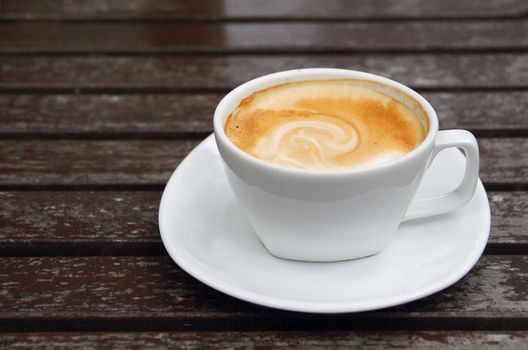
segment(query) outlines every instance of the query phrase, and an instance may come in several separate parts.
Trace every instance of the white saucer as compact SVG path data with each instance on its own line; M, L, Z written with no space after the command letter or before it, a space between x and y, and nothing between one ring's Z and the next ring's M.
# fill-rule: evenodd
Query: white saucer
M490 231L490 211L487 197L481 181L471 202L463 208L452 213L431 218L412 221L401 225L389 247L379 254L368 258L334 263L312 263L284 260L271 256L258 239L242 215L225 177L214 139L211 135L194 149L180 165L171 177L162 196L159 212L159 224L162 240L172 259L184 270L202 282L222 292L240 299L262 305L287 310L324 313L355 312L383 308L419 299L448 287L464 276L475 264L483 252ZM440 153L426 174L417 197L443 193L456 187L462 176L464 165L464 156L454 148Z

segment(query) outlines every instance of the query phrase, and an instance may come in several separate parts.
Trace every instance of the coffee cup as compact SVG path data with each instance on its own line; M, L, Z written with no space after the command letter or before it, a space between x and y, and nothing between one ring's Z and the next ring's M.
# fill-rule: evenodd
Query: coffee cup
M478 146L475 138L470 132L463 130L438 130L438 119L432 106L420 95L405 85L377 75L352 70L318 68L286 71L263 76L240 85L224 97L215 110L214 119L214 134L228 181L240 205L241 215L244 215L267 250L276 257L294 260L324 262L345 260L366 257L380 252L388 245L401 222L446 213L464 206L473 196L478 180L479 159ZM226 123L228 118L244 99L257 92L285 84L318 80L322 81L343 80L362 81L371 88L396 100L403 105L422 111L426 126L423 140L406 154L393 160L368 166L333 169L298 169L260 159L239 148L226 134ZM465 175L456 189L446 194L427 198L414 198L418 187L426 169L440 151L452 147L461 148L466 156Z

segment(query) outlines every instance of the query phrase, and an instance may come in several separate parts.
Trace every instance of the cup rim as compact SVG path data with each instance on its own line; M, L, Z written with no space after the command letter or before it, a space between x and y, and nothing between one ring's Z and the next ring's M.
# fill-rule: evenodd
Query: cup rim
M272 73L250 80L236 87L223 97L215 109L213 121L214 134L217 143L221 143L224 148L243 161L252 165L271 172L285 175L305 177L336 177L372 174L381 170L389 170L408 163L428 150L434 142L439 127L437 115L430 103L421 95L407 86L391 79L374 74L355 70L332 68L303 68ZM337 80L339 79L360 79L382 84L400 91L409 96L422 107L429 121L429 127L426 137L417 147L403 156L391 161L371 166L359 168L322 169L303 169L290 167L265 161L246 153L235 145L226 134L224 128L227 117L233 110L226 110L227 106L235 97L239 101L257 91L284 83L314 80Z

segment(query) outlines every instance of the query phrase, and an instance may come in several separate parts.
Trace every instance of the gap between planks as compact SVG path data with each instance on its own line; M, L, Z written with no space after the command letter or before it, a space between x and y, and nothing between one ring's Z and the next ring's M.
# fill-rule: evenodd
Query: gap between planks
M112 184L110 183L106 184L101 184L0 184L0 191L65 191L69 192L74 191L99 191L103 192L114 191L135 191L139 192L152 191L163 191L165 184L149 183ZM493 182L486 182L484 184L486 191L528 191L528 183L524 182L497 183Z
M33 94L38 95L61 94L84 95L113 94L177 94L200 93L222 93L226 94L237 86L209 87L176 87L168 86L146 87L131 86L127 87L91 87L45 86L26 86L22 87L18 86L0 86L0 94ZM410 84L409 87L418 92L445 93L456 92L521 92L528 91L528 85L508 86L492 86L470 87L439 86L431 87L417 87Z
M18 243L5 243L0 243L0 257L88 257L111 256L167 256L166 250L161 242L72 242L49 242L41 243L37 242L27 243L22 242ZM522 243L488 243L482 255L528 255L528 244Z
M233 49L225 48L211 49L207 48L201 49L182 49L178 48L164 49L70 49L63 50L51 49L34 49L0 48L0 55L32 56L39 55L68 56L90 55L105 56L192 56L196 55L205 56L227 55L250 56L267 55L265 56L298 55L308 56L317 55L346 55L361 54L367 55L371 54L380 55L402 55L409 54L418 55L441 54L517 54L528 53L528 47L510 46L477 48L466 48L462 47L458 48L420 49L413 48L381 49L345 49L319 48L315 47L308 49L301 48L299 49L294 48L288 49L284 48L278 49L274 48L252 49Z
M364 313L356 314L324 315L301 313L292 313L287 317L282 313L273 314L273 310L266 313L259 312L254 315L239 315L233 316L228 313L212 318L201 315L199 311L183 314L178 317L126 318L94 318L86 317L57 319L35 318L25 318L2 320L0 328L2 332L68 332L77 331L90 332L167 331L284 331L286 326L286 331L343 331L347 330L428 331L528 331L528 318L524 315L517 315L513 317L462 317L458 318L444 317L430 317L426 316L409 318L405 316L371 317Z
M0 15L0 24L5 23L62 23L66 24L77 23L103 24L108 23L114 23L118 24L127 23L141 23L148 24L163 23L186 24L216 23L220 24L237 23L254 23L258 24L277 23L323 23L327 24L336 23L357 23L386 22L390 23L397 22L412 22L416 23L431 22L447 22L458 21L462 22L481 21L521 20L528 19L528 12L519 11L517 14L491 15L481 15L445 16L441 15L437 16L432 16L428 15L419 17L407 16L379 17L358 17L346 16L342 17L330 16L304 16L300 17L290 16L277 16L269 17L249 16L245 17L227 16L222 17L208 16L200 16L181 18L175 17L157 18L152 16L136 17L131 16L127 17L101 17L93 16L65 18L64 16L56 15L49 15L45 18L29 18L23 15L4 13Z
M86 55L109 56L171 56L175 55L182 56L192 56L196 55L205 56L229 55L244 56L256 56L261 55L270 56L293 55L301 55L305 56L324 55L332 56L360 54L363 55L403 55L407 54L418 55L443 54L517 54L528 53L528 47L509 46L478 48L455 48L423 49L410 48L384 49L339 49L325 48L295 49L297 48L285 49L268 48L260 49L228 49L224 48L212 49L207 48L201 49L106 49L68 49L64 50L48 49L32 49L0 48L0 55L7 56L11 55L22 56L48 55L59 56L73 56Z
M212 133L212 130L204 132L201 131L197 132L71 132L73 133L61 132L54 133L48 132L0 132L0 140L78 140L87 141L91 140L110 141L117 141L121 140L125 141L140 140L166 140L170 141L177 140L200 140L204 139ZM468 128L467 130L471 132L478 138L521 138L528 137L528 128L481 130Z

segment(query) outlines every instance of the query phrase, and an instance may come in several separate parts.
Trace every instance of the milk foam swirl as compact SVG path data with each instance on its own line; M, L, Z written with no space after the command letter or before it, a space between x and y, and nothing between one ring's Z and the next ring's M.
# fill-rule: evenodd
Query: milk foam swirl
M271 130L270 134L258 141L253 152L257 157L286 165L291 165L301 168L329 168L328 161L337 155L352 152L357 145L358 141L357 133L355 129L352 125L345 123L339 123L333 120L294 120L285 122L285 123ZM301 157L298 153L302 153Z
M423 122L409 107L386 95L368 88L353 80L329 80L285 84L258 92L243 100L237 109L228 117L225 128L226 134L239 148L256 157L270 162L291 167L310 169L331 169L349 167L363 167L387 162L400 157L411 151L424 139L426 131Z

